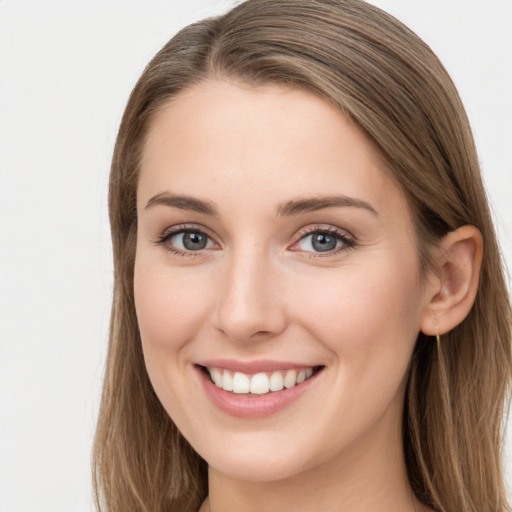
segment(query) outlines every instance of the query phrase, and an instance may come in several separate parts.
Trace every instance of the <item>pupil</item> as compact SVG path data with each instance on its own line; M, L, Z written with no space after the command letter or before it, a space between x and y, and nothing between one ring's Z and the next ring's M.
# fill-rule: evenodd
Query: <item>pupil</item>
M205 249L207 241L207 237L200 233L188 232L183 235L183 243L184 247L188 250L196 250Z
M314 235L312 241L312 245L315 250L319 252L325 252L330 251L336 248L337 239L330 235L320 233Z

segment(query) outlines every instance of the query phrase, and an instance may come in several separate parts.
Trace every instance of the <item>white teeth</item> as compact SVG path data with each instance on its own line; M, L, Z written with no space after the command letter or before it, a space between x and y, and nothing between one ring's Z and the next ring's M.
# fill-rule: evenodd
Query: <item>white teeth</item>
M233 391L233 379L232 375L228 372L225 371L223 377L222 384L222 388L226 391Z
M288 389L296 385L297 372L294 370L288 370L284 378L284 386Z
M223 385L223 376L219 369L213 368L210 372L211 377L214 382L218 387L222 387Z
M242 394L249 393L250 389L250 380L248 375L238 372L236 372L233 377L233 392L238 394Z
M277 371L270 373L261 372L253 375L249 375L241 372L237 372L233 373L227 370L211 367L213 368L207 368L212 380L216 386L225 390L239 394L249 394L262 395L270 392L277 392L283 390L284 388L289 389L303 382L312 376L314 372L312 367L306 368L299 371L293 369Z
M254 375L253 375L250 381L250 392L254 394L264 394L269 392L270 388L269 380L268 376L264 373L259 373Z
M276 371L277 372L273 372L270 378L269 389L274 392L276 391L280 391L283 389L284 385L283 377L281 373Z

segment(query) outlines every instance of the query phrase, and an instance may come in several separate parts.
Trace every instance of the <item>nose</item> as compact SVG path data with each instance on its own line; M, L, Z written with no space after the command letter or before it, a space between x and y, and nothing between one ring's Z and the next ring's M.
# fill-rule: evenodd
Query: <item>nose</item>
M225 269L221 290L219 290L215 321L216 328L233 341L244 342L269 339L281 333L286 328L286 321L285 308L282 302L282 282L279 278L279 274L264 255L255 251L248 251L252 254L233 254Z

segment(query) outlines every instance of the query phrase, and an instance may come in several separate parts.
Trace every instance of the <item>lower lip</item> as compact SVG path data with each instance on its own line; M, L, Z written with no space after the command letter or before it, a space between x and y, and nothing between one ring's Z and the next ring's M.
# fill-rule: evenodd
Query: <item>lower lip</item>
M294 402L306 392L321 372L316 373L305 381L291 388L282 390L277 392L271 392L261 395L254 395L238 394L224 390L216 386L203 371L198 366L197 370L200 375L203 386L207 394L215 406L227 414L233 416L241 418L262 418L277 413Z

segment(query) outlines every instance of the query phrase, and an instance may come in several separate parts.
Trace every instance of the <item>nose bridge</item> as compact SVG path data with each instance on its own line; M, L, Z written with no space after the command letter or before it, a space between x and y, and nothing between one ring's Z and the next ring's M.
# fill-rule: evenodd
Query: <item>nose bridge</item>
M217 312L217 327L234 341L248 341L252 339L271 336L283 331L285 322L284 310L280 304L276 293L277 277L267 253L264 249L253 245L249 247L234 249L227 259L223 286L219 293Z

